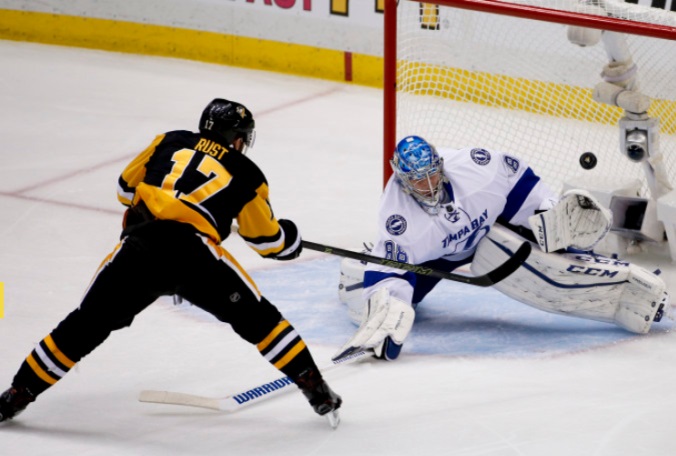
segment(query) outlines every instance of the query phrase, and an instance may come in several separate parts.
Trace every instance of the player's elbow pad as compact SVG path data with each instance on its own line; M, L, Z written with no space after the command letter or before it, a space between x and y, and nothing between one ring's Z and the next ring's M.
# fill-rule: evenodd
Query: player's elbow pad
M284 233L285 241L283 250L274 256L275 259L283 261L295 259L302 253L302 247L301 238L298 230L295 224L291 220L281 219L277 221Z

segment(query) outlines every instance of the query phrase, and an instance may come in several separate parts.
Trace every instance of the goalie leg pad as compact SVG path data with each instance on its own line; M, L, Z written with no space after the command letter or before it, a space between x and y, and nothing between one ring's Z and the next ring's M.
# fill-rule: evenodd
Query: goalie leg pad
M355 325L359 326L364 318L367 306L367 301L363 298L365 264L357 260L345 258L341 261L340 268L340 278L338 288L338 295L340 302L347 306L348 314L349 318Z
M615 324L631 332L642 334L648 332L653 321L658 320L668 305L665 282L656 275L634 264L605 257L574 253L548 254L534 248L532 253L523 265L511 275L493 286L507 296L543 311ZM471 268L473 274L483 274L506 260L509 251L514 251L524 239L501 226L495 226L479 244Z
M666 287L661 279L648 271L634 265L630 265L631 269L627 284L620 297L618 309L615 315L615 320L617 324L631 331L639 333L647 333L653 321L660 321L664 313L669 309L670 303Z

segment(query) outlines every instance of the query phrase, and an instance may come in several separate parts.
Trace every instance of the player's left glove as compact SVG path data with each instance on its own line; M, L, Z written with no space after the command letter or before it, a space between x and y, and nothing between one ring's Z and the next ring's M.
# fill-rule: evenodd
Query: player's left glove
M302 246L300 234L295 224L291 220L281 219L277 221L284 233L285 241L283 250L274 256L275 259L283 261L291 260L296 258L302 253Z

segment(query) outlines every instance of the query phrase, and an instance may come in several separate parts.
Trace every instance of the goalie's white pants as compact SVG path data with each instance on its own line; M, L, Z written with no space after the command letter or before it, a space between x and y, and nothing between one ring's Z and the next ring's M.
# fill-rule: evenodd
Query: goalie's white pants
M642 334L648 332L655 317L662 308L666 313L669 302L664 281L656 275L636 265L611 258L573 253L556 254L543 252L534 244L531 254L523 265L511 275L493 287L514 299L543 311L615 324L629 331ZM479 244L470 270L477 275L486 273L503 263L508 257L508 252L514 252L524 239L506 228L496 225Z

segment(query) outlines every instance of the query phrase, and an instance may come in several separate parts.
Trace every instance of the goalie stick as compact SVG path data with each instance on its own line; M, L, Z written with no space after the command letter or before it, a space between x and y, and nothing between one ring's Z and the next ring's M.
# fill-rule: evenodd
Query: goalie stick
M530 242L524 242L513 254L509 259L493 270L483 275L477 276L468 276L452 273L423 266L395 261L330 246L302 240L303 247L312 250L362 261L373 263L392 268L413 272L417 274L435 277L477 286L486 287L496 284L507 277L519 268L528 257L532 248Z
M282 377L260 384L244 391L223 397L210 397L177 392L154 390L142 390L139 395L139 402L179 405L210 409L223 412L234 413L244 408L283 394L292 390L291 386L295 384L289 377ZM359 352L332 362L332 364L319 369L322 373L330 371L340 366L357 362L372 356L374 352L370 350ZM339 417L337 411L328 414L328 419L331 427L336 428L339 422Z

